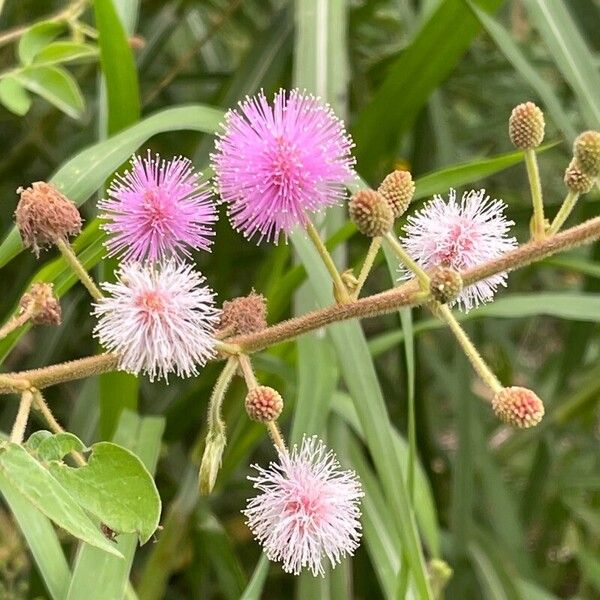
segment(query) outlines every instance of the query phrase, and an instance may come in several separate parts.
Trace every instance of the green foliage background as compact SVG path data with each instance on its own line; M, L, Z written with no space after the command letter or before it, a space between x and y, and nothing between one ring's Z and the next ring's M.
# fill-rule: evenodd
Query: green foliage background
M218 372L212 364L196 379L154 385L119 374L48 389L48 399L61 422L87 444L113 438L132 449L155 474L164 509L157 541L140 548L123 539L132 567L87 546L71 561L72 540L60 537L70 564L61 561L49 530L28 537L37 517L10 504L34 555L4 511L0 520L0 579L8 597L118 598L130 576L125 597L154 598L390 598L424 594L424 561L442 557L455 571L446 590L446 598L597 598L600 593L600 490L598 440L600 260L598 245L547 260L513 274L495 303L467 315L465 325L504 384L527 384L545 400L548 414L541 428L516 433L498 425L473 374L449 333L422 311L337 326L261 353L255 360L260 380L279 389L286 400L283 427L294 441L305 432L321 434L360 475L367 493L363 509L364 542L357 555L321 580L289 577L263 559L239 512L252 490L246 480L251 461L267 462L274 456L262 428L250 422L243 412L243 384L235 382L225 407L229 441L215 492L209 499L197 496L197 468L203 445L207 401ZM355 139L359 173L373 186L395 165L408 166L417 179L417 203L452 186L485 187L492 196L505 199L519 240L527 239L530 202L524 166L507 137L507 118L513 105L532 98L546 111L548 148L539 157L548 213L552 215L565 195L562 177L576 132L600 127L599 4L594 0L205 0L95 0L81 18L101 36L65 66L73 80L35 90L28 113L20 117L0 107L0 220L6 239L0 248L2 315L8 316L32 277L55 280L63 298L64 323L60 329L39 328L0 342L4 371L31 368L95 353L87 297L51 251L38 262L30 253L19 253L18 237L10 233L18 186L53 177L81 207L88 225L76 246L96 274L102 251L94 206L105 182L137 148L190 156L199 168L206 168L220 114L247 94L298 85L322 96L345 118ZM213 254L197 254L197 263L222 301L255 289L268 297L270 322L332 302L326 276L308 243L299 236L288 245L257 247L233 231L222 213ZM358 265L367 248L340 210L329 211L325 225L339 264ZM44 19L69 3L0 0L0 33ZM598 214L598 190L582 199L571 222ZM382 262L367 283L367 293L391 286L390 272ZM1 71L13 70L18 63L15 43L0 44ZM0 429L9 432L18 404L9 396L0 407ZM20 82L40 76L18 66ZM416 438L417 458L406 443L412 428ZM112 264L104 264L102 277L110 277ZM414 430L409 417L412 398L415 409Z

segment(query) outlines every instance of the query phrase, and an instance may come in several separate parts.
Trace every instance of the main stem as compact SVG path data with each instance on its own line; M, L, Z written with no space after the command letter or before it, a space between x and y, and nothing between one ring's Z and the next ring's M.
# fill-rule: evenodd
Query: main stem
M70 244L66 241L62 239L58 239L56 242L57 247L69 265L94 299L99 300L103 298L103 294L80 262Z
M254 333L235 337L227 341L246 354L259 351L276 344L292 340L304 334L334 323L356 318L367 318L394 312L405 306L416 306L425 302L429 296L421 291L414 282L410 281L402 286L343 305L333 305L277 324ZM467 286L502 272L513 270L572 247L593 241L600 237L600 216L542 240L531 241L489 262L461 272L463 283ZM65 382L113 371L117 368L119 357L113 352L32 370L0 375L0 394L12 394L33 385L39 389Z
M533 208L533 212L532 233L535 240L542 240L545 236L545 222L543 202L542 191L536 154L534 149L525 149L524 154L525 160L532 198Z
M340 304L351 302L351 297L331 256L312 222L309 220L306 226L306 231L313 244L321 257L331 277L336 293L336 299Z

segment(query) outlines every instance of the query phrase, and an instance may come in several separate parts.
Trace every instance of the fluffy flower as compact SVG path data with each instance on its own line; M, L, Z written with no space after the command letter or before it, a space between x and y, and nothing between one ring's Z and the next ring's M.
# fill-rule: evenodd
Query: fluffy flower
M216 144L216 152L212 157L218 189L223 201L228 203L232 224L248 238L258 235L260 240L277 241L281 233L288 234L295 226L305 224L309 213L340 201L345 195L345 183L354 176L354 160L351 155L352 142L343 125L329 106L322 104L319 99L296 90L288 92L280 89L270 106L263 92L240 103L238 110L230 110L226 115L224 129Z
M183 377L196 376L198 364L202 366L215 354L214 330L219 321L219 312L214 305L214 293L204 285L204 278L189 265L169 261L161 266L127 263L117 272L117 283L103 283L102 287L109 295L95 303L93 312L99 319L93 333L104 347L120 356L119 367L123 370L136 374L143 372L149 375L151 382L156 378L167 378L169 373L174 372Z
M117 175L108 190L108 198L99 202L99 208L104 212L101 216L108 221L103 227L109 235L106 245L110 256L121 255L125 261L156 261L178 256L189 256L191 249L209 250L214 233L210 227L217 219L217 212L208 183L201 184L188 158L178 157L169 161L161 160L159 156L152 157L149 150L146 159L134 154L131 160L131 168L123 176Z
M500 200L490 200L483 189L463 194L461 201L457 201L455 190L451 189L448 201L437 195L413 216L408 216L403 244L410 255L426 270L440 265L450 267L458 272L496 258L517 246L515 237L507 237L513 222L508 220L504 214L505 204ZM506 286L507 273L500 273L465 288L456 300L461 309L468 311L479 304L491 301L499 285ZM411 278L411 274L403 270L403 279Z
M363 494L355 472L342 470L334 454L316 437L303 438L300 450L297 446L289 453L279 452L279 462L270 464L268 470L255 465L258 475L250 478L261 494L249 500L245 514L249 526L270 560L281 561L284 571L298 575L305 566L315 575L324 575L324 559L328 559L333 567L346 555L351 555L358 546L361 533L359 502Z

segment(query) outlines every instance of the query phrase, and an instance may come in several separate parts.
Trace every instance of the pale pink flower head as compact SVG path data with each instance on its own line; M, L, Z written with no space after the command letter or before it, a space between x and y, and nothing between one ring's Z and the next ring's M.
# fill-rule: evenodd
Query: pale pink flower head
M135 154L131 160L131 168L122 176L118 174L107 191L108 199L100 200L99 207L103 213L101 217L109 221L102 226L108 234L106 245L109 256L121 255L124 261L157 261L174 257L189 257L192 249L210 250L214 233L212 227L217 219L217 212L208 182L201 183L189 159L180 156L168 161L160 159L159 154L153 157L149 150L145 159Z
M270 464L267 469L254 465L259 475L249 478L261 493L249 500L245 514L248 525L263 548L269 560L281 562L284 571L298 575L304 567L308 569L315 575L325 575L324 563L328 560L333 568L345 555L352 555L358 546L361 533L359 499L364 495L355 472L342 470L333 452L328 450L317 436L303 438L300 449L295 445L290 453L279 451L279 462Z
M102 283L102 287L108 295L94 304L93 313L99 318L93 334L106 349L119 355L119 369L136 374L142 372L148 374L151 381L162 378L167 379L169 373L174 372L183 378L198 374L198 366L202 366L215 355L215 343L214 332L220 318L219 310L215 308L213 291L204 285L204 278L189 265L172 261L161 264L126 263L118 270L116 283Z
M448 201L437 195L413 216L409 216L404 228L405 234L402 243L408 252L423 268L428 269L441 265L460 271L496 258L517 246L515 237L507 237L514 222L507 220L504 213L506 206L501 200L490 200L483 189L464 193L461 200L457 201L455 190L451 188ZM491 301L499 285L506 286L507 273L500 273L465 288L456 301L460 308L466 311L482 303ZM411 277L410 273L403 271L402 279Z
M282 233L286 236L295 226L306 224L309 214L340 201L345 197L345 184L355 176L353 169L354 160L351 154L352 142L343 125L331 108L315 97L296 90L288 91L280 90L270 105L263 92L240 103L237 110L231 110L226 114L224 128L216 143L216 151L212 158L212 165L216 175L217 187L223 201L229 205L229 213L233 226L249 238L258 235L260 240L277 241Z

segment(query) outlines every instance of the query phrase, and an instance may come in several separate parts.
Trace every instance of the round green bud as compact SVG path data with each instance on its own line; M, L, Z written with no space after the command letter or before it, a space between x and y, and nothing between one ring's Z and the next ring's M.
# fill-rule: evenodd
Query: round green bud
M582 172L592 177L596 177L600 176L600 132L589 130L579 135L575 140L573 150L574 157L578 164Z
M532 102L527 102L518 105L512 111L509 121L509 136L514 146L521 149L529 149L538 147L543 142L545 126L544 116L542 110Z
M415 187L411 173L407 171L396 170L387 175L377 190L387 201L393 213L395 219L405 213L414 195Z
M369 190L365 189L358 192L353 196L349 203L349 212L351 220L354 222L361 233L369 237L376 237L384 235L392 229L394 218L393 212L385 198L379 193L373 190Z
M444 304L454 301L461 292L463 288L463 284L461 276L458 272L448 267L437 266L430 275L430 292L433 298L439 303Z
M594 178L582 171L576 159L572 159L564 174L564 181L566 186L571 192L575 192L579 194L584 194L589 192L592 188L594 184Z

